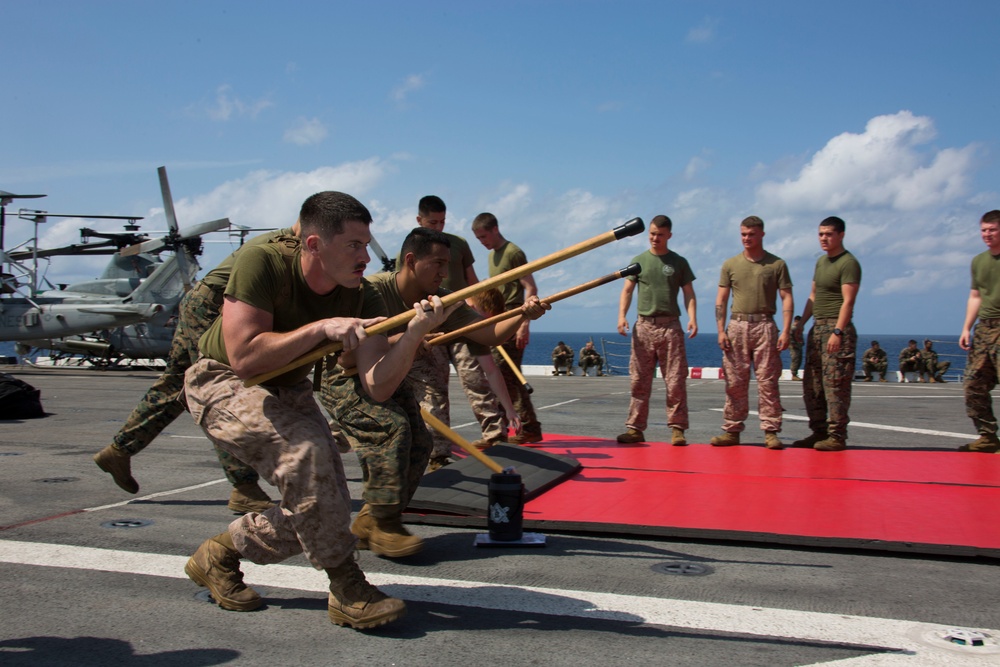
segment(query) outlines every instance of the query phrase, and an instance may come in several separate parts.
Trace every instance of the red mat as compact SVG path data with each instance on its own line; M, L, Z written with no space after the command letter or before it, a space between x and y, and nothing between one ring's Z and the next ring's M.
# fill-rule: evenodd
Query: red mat
M525 526L533 529L569 529L748 540L813 545L877 548L928 553L1000 556L1000 455L935 451L849 449L842 452L819 452L809 449L766 450L763 446L714 447L695 444L684 448L666 444L619 445L613 441L575 436L547 435L539 446L548 452L573 456L584 466L581 472L530 501L524 509Z

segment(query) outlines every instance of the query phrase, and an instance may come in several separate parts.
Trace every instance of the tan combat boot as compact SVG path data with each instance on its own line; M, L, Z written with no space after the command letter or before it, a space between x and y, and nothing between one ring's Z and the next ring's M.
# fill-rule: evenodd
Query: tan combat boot
M131 494L136 494L139 489L138 483L132 476L130 468L130 461L131 455L109 444L92 458L98 467L112 476L115 483L122 489Z
M628 444L644 442L644 435L643 431L631 428L628 428L626 432L617 436L617 443Z
M784 447L775 431L765 431L765 448L773 450L782 450Z
M208 589L213 599L222 608L237 611L251 611L261 606L262 600L254 590L243 583L243 574L239 567L240 554L235 548L231 536L227 531L205 541L188 561L184 569L188 577L197 584Z
M367 629L384 625L405 615L407 605L401 600L389 597L370 584L351 554L340 566L325 569L330 579L330 591L328 599L328 615L333 624L360 629Z
M373 507L365 503L351 526L351 532L358 537L358 549L370 549L375 554L391 558L399 558L415 554L421 551L424 545L422 538L411 534L402 524L401 509L398 505L381 505Z
M994 453L1000 451L1000 439L994 434L985 433L979 435L978 439L959 447L959 451L964 451L986 453Z
M846 449L846 443L844 439L834 435L829 435L828 437L815 443L813 448L818 451L841 451Z
M826 439L828 434L825 432L818 432L814 431L812 434L802 439L793 442L791 446L797 448L813 448L815 444Z
M672 431L671 444L674 446L685 446L688 444L686 439L684 430L680 428L676 427L672 427Z
M233 489L228 504L228 508L235 513L242 514L257 512L256 513L264 512L274 506L274 503L256 482L236 485Z
M732 446L740 445L740 434L732 432L722 432L724 434L711 438L710 443L713 446L721 447Z

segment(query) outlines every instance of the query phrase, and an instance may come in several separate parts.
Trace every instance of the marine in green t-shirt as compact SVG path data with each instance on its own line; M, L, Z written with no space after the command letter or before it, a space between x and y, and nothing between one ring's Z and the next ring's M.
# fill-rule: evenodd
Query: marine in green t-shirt
M860 263L843 245L846 225L840 217L830 216L819 224L818 236L821 249L826 253L817 260L810 294L797 327L801 328L813 315L817 319L808 335L803 386L803 394L812 434L792 444L797 447L812 447L820 451L838 451L846 448L847 430L857 343L857 332L852 322L854 306L860 286L862 272Z

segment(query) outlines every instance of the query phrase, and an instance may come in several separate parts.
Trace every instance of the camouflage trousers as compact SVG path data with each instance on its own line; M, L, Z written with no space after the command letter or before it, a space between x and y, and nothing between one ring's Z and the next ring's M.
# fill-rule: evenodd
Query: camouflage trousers
M199 357L198 343L201 336L219 316L221 311L222 297L206 286L199 285L185 294L179 305L179 316L165 370L144 395L113 439L113 446L132 455L139 453L146 447L186 409L179 399L184 386L184 374ZM254 470L224 450L216 447L216 453L228 480L233 485L257 483L259 476Z
M626 426L643 432L647 426L650 399L655 368L659 367L666 386L666 409L668 426L685 430L689 427L686 386L688 371L683 330L677 317L650 317L640 316L633 327L630 360L631 400Z
M997 385L1000 366L1000 320L980 320L974 329L972 347L968 354L965 374L964 393L967 414L972 420L979 434L997 435L998 425L992 406L991 392Z
M431 436L420 415L420 409L409 382L405 379L389 400L381 402L371 399L363 388L357 375L347 377L340 368L328 366L324 371L320 392L320 403L338 421L343 432L352 445L359 459L363 477L363 499L370 505L399 505L405 508L419 484L427 466L433 444Z
M748 397L751 366L757 379L759 417L762 431L780 432L782 424L782 408L778 383L782 368L782 364L778 347L778 329L772 319L756 322L730 321L727 330L732 349L722 355L726 384L723 431L739 433L745 429L744 423L749 414L749 404Z
M249 464L281 492L281 504L261 513L250 513L232 522L228 529L241 556L259 564L277 563L302 552L316 569L335 567L353 555L356 539L349 530L351 502L342 461L328 423L314 398L311 381L305 380L292 387L245 387L229 366L202 357L186 373L185 392L191 414L212 442Z
M827 343L836 325L836 318L817 319L807 338L805 367L803 378L803 397L812 432L828 434L846 440L856 355L857 333L852 323L843 330L839 352L832 355L827 352Z
M789 349L790 351L790 369L792 376L797 375L799 370L802 366L803 358L803 345L791 345Z
M529 393L499 352L494 348L492 352L492 356L502 375L514 408L522 423L522 434L529 435L542 435L542 426L538 420ZM519 370L522 364L524 351L518 347L512 338L502 346ZM506 433L508 425L504 416L504 433Z
M920 366L918 373L922 379L926 374L931 379L937 378L943 375L951 366L951 361L935 362L923 361Z
M408 378L421 407L450 427L450 408L449 385L450 364L454 363L460 381L481 428L483 438L490 440L498 439L506 434L505 417L498 405L479 362L465 343L457 343L450 346L433 346L414 361L408 374ZM440 434L433 432L433 457L446 457L450 455L452 443Z
M888 365L888 361L883 361L876 363L865 361L862 365L863 372L866 378L872 378L874 373L879 373L881 378L884 379L887 371Z

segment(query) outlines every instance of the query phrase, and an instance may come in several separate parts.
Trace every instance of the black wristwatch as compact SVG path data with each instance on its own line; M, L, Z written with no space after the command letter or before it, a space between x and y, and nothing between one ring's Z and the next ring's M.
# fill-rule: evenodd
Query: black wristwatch
M832 333L838 336L842 336L843 332L840 328L834 328Z

